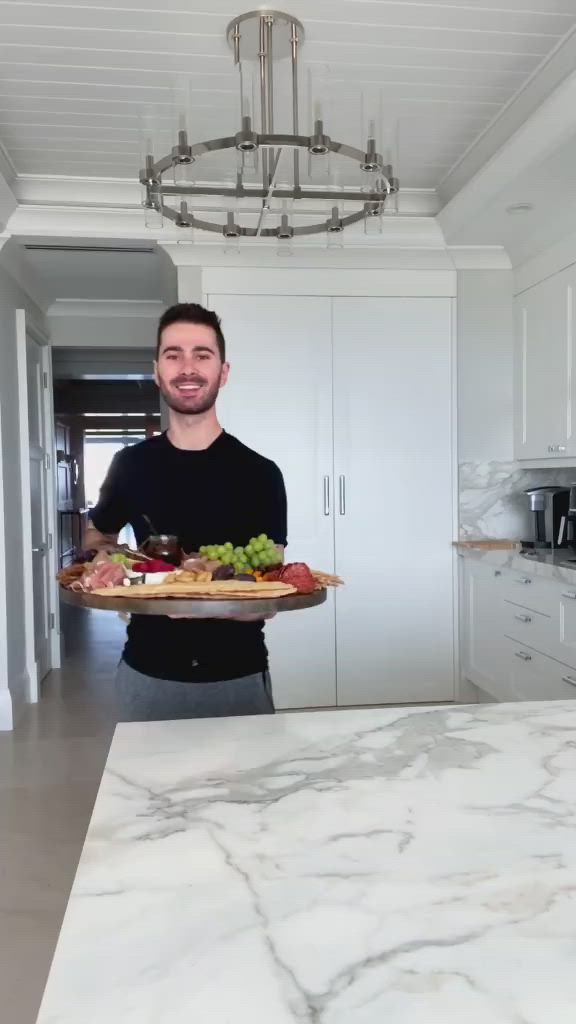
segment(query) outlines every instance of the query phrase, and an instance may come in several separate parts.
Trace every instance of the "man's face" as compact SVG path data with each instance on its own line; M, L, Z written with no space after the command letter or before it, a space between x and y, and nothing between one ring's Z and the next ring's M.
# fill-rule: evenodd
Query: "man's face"
M228 381L229 365L221 362L216 335L212 327L184 322L177 322L165 328L162 333L159 353L155 368L155 380L168 406L180 414L196 415L206 412L214 406L220 389Z

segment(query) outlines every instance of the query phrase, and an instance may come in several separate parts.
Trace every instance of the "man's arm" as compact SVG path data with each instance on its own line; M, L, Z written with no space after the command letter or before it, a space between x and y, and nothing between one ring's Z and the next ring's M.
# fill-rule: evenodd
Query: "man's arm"
M125 470L123 460L126 450L122 450L114 456L100 491L98 502L92 510L86 529L83 543L86 550L105 551L117 547L119 533L129 520L129 511L125 495L126 491Z

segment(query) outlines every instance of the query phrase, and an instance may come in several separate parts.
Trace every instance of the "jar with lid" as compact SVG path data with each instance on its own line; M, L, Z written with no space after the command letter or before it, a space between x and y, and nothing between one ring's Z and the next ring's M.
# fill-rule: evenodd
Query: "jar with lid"
M177 567L180 565L182 557L182 549L177 536L173 535L159 534L149 536L142 546L142 551L147 555L152 558L160 560Z

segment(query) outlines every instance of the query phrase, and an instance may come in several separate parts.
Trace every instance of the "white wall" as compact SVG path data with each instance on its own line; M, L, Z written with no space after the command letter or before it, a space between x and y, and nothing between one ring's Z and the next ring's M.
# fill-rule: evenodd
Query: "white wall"
M0 651L0 673L4 663L8 678L0 678L0 687L5 697L0 692L0 728L10 727L11 723L1 716L10 707L5 694L8 686L16 705L23 700L27 685L24 625L23 550L21 507L21 488L19 464L19 416L17 379L15 310L22 307L43 331L47 330L43 315L22 289L10 276L4 268L0 266L0 382L1 430L5 567L5 591L0 597L0 615L5 614L7 647L3 657ZM4 632L0 626L0 644Z
M458 378L459 462L508 461L513 459L513 280L511 270L471 270L458 272L457 324L458 338Z
M159 305L158 316L96 316L48 315L51 343L54 347L119 348L155 348L157 323L164 307Z

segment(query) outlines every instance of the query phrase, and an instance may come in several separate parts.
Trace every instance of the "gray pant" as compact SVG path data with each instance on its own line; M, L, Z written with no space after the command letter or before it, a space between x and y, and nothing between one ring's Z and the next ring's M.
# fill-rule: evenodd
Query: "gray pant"
M145 721L274 714L274 709L271 692L270 677L267 672L228 681L205 683L191 683L160 679L142 674L133 669L122 660L117 668L116 689L119 708L118 721Z

